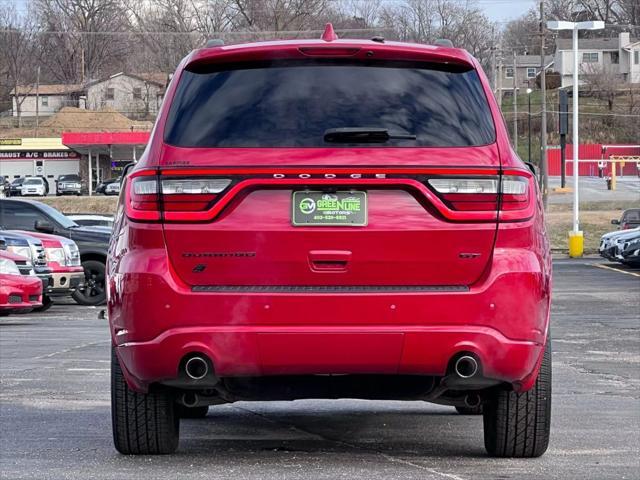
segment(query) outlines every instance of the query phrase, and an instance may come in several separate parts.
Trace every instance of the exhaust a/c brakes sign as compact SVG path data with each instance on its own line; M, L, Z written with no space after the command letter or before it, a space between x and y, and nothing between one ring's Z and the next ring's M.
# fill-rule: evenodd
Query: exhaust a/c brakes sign
M366 192L360 191L342 191L330 193L313 191L294 191L292 198L292 225L297 226L367 226L367 199Z

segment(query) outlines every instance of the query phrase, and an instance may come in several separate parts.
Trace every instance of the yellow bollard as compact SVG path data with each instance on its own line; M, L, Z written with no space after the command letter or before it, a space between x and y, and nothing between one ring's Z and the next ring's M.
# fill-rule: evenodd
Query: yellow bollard
M616 189L616 163L615 159L612 159L611 164L611 191L615 191Z
M574 258L582 257L584 250L584 239L582 231L569 231L569 257Z

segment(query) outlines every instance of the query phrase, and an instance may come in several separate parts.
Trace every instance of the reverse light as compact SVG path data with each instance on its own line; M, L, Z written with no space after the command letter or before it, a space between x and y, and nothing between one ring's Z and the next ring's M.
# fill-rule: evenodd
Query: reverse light
M161 183L162 185L162 195L187 194L216 194L221 192L231 183L231 179L219 179L163 179Z
M484 193L491 193L496 194L498 190L498 179L476 179L454 178L434 178L428 180L429 184L439 193L475 194Z

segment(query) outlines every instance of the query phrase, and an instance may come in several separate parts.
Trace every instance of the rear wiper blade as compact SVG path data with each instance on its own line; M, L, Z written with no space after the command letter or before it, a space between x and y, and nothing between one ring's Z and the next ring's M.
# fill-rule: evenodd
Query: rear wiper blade
M356 127L346 127L342 128L334 128L325 130L324 135L324 141L328 143L384 143L390 140L400 139L401 140L416 140L417 136L412 134L392 133L386 128Z

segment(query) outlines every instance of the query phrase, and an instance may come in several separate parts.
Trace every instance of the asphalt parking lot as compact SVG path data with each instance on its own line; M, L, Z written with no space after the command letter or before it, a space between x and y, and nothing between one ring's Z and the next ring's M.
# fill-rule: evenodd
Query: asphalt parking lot
M0 320L0 478L53 479L189 478L276 479L396 478L401 479L639 479L640 471L640 272L594 259L555 261L552 331L554 354L554 397L551 446L543 458L530 460L489 459L483 449L481 417L459 416L452 408L413 402L384 402L351 400L242 403L212 407L206 420L182 420L180 449L176 455L161 457L126 457L118 455L112 447L109 392L109 341L106 320L98 320L99 309L70 304L54 306L47 314L14 316Z

